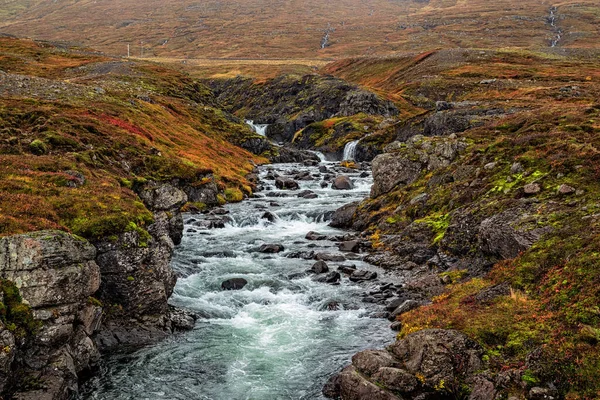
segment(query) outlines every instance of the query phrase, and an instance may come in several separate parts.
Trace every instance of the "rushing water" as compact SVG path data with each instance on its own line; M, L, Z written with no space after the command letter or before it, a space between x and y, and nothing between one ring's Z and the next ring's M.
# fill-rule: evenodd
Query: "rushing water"
M358 141L352 141L348 143L345 146L343 154L343 160L347 160L351 161L355 160L356 147L358 143Z
M256 133L262 136L266 136L266 131L268 127L268 124L255 124L253 120L245 120L246 124L250 126Z
M298 191L285 191L286 197L265 197L269 193L284 193L272 187L273 181L265 181L269 190L261 192L263 197L228 206L232 222L223 229L189 231L198 229L192 223L203 216L186 215L186 235L174 256L173 267L183 277L178 280L171 303L197 311L206 318L199 319L193 331L177 334L158 344L125 356L116 356L108 360L99 375L86 384L81 399L204 399L227 400L322 399L321 388L328 378L346 364L355 352L371 347L380 347L393 338L386 320L369 317L374 310L360 300L365 288L352 283L344 276L341 285L335 286L316 282L304 273L315 261L284 257L292 251L338 252L335 243L328 240L311 242L304 238L307 232L314 231L328 235L339 235L345 233L327 226L326 216L343 204L366 197L372 182L370 177L360 179L357 173L351 175L356 189L349 191L337 191L319 186L320 178L313 181L302 181L300 190L311 189L320 197L311 200L297 197ZM224 279L243 276L249 283L244 289L237 291L222 291L220 287ZM286 251L273 255L263 254L256 251L262 243L282 243ZM277 166L277 173L310 169L312 175L319 175L318 168L287 164ZM349 263L365 269L376 269L360 261L361 255L355 255ZM274 224L260 218L267 209L278 216ZM334 300L343 306L338 310L331 310L326 306ZM268 171L262 166L260 174L263 180ZM329 262L331 269L340 264Z

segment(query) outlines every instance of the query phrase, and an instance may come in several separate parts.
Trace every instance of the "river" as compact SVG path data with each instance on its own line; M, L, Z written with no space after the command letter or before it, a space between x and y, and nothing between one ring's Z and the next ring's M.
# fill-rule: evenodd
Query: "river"
M203 230L194 225L203 215L187 215L184 239L176 251L172 265L180 276L170 303L188 308L202 315L192 331L176 334L162 342L127 355L113 356L104 361L100 373L84 385L80 399L186 399L229 400L322 399L321 388L328 378L347 364L354 353L367 348L379 348L394 339L387 320L373 317L378 307L360 301L367 288L351 282L343 275L340 286L317 282L305 272L316 261L286 257L292 252L307 251L339 253L335 242L329 240L313 241L304 239L308 231L315 231L328 236L347 233L328 226L327 216L341 205L367 197L372 183L372 176L359 177L360 170L348 174L355 183L354 189L345 191L321 188L319 166L307 167L296 163L260 167L260 179L266 187L258 196L241 203L226 205L231 221L222 229ZM273 180L265 180L268 173L289 174L295 170L310 172L316 180L299 181L300 189L293 191L275 189ZM354 264L360 269L379 270L361 261L363 254L345 254L349 261L328 263L331 270L342 264ZM222 291L221 284L225 279L243 277L249 282L241 291ZM263 243L280 243L286 248L280 254L264 254L256 251ZM313 190L319 198L308 199L297 197L298 191ZM267 209L278 217L273 223L260 218ZM321 167L336 168L335 164L322 162ZM328 307L333 301L340 304L339 310Z

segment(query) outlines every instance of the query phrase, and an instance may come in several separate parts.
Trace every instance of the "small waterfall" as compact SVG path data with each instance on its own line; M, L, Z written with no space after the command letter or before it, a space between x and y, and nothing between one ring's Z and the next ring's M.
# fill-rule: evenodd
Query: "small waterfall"
M343 157L343 161L354 161L355 159L356 147L358 143L358 139L357 141L353 141L346 144L344 150Z
M562 30L558 27L556 23L557 21L557 8L558 7L554 6L550 8L550 14L547 20L555 34L555 36L551 41L551 47L555 47L558 45L562 38Z
M268 125L269 124L254 124L254 120L246 120L245 122L258 134L262 136L266 136L266 132Z
M322 152L316 151L310 151L314 154L318 156L321 162L326 162L327 160L325 156Z

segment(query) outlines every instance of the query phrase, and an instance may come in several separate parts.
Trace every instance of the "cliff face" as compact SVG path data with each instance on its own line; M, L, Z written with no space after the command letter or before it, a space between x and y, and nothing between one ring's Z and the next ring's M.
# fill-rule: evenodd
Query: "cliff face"
M96 249L87 241L59 231L42 231L29 234L0 238L0 272L5 286L10 282L14 283L14 288L22 296L23 304L15 304L15 299L7 299L6 288L4 292L4 305L8 309L1 325L0 337L3 343L3 355L0 385L4 391L16 387L30 386L31 392L20 397L24 399L65 398L77 387L78 374L87 369L100 358L99 352L92 339L95 331L99 328L102 309L90 296L94 295L100 286L100 269L95 261ZM28 318L28 313L39 323L35 323Z
M14 290L19 299L10 298L5 303L6 312L0 324L0 337L4 349L0 375L0 390L11 393L17 390L19 399L65 399L77 391L78 379L81 373L94 367L103 352L148 344L164 337L175 330L192 328L195 316L184 311L171 309L167 303L177 279L170 265L175 244L181 241L183 224L180 209L188 200L184 191L168 183L149 182L139 189L140 197L153 213L153 223L145 230L138 229L98 240L92 244L86 240L61 231L42 231L29 234L10 236L0 239L0 277L3 285ZM15 312L22 308L21 315Z

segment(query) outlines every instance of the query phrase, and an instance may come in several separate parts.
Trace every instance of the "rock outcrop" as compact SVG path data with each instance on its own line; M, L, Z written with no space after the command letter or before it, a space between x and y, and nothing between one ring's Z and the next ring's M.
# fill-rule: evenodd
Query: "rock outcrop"
M345 368L339 375L332 377L323 390L325 397L347 400L378 399L385 400L408 399L446 399L458 394L453 392L465 384L473 383L484 365L482 358L483 352L479 345L460 332L448 330L433 329L416 332L393 344L386 350L366 350L353 356L351 365Z
M18 391L26 380L36 380L45 389L36 391L20 398L51 399L65 399L76 390L79 373L90 368L99 358L100 354L92 338L99 327L102 311L100 303L90 297L97 291L100 285L100 270L95 261L96 249L87 241L59 231L41 231L28 234L11 236L0 239L0 276L3 281L4 307L19 307L20 319L12 320L8 316L5 323L0 323L0 340L4 349L0 362L0 390L12 392ZM22 305L10 305L6 287L12 283L23 299ZM32 318L28 326L21 326L26 320L26 308L30 308ZM17 375L11 371L20 371Z
M407 185L415 181L423 170L430 171L447 166L467 147L466 143L456 137L428 139L422 136L414 136L406 142L396 142L386 147L386 153L377 156L372 163L374 183L371 192L371 197L377 197L388 192L398 185Z

